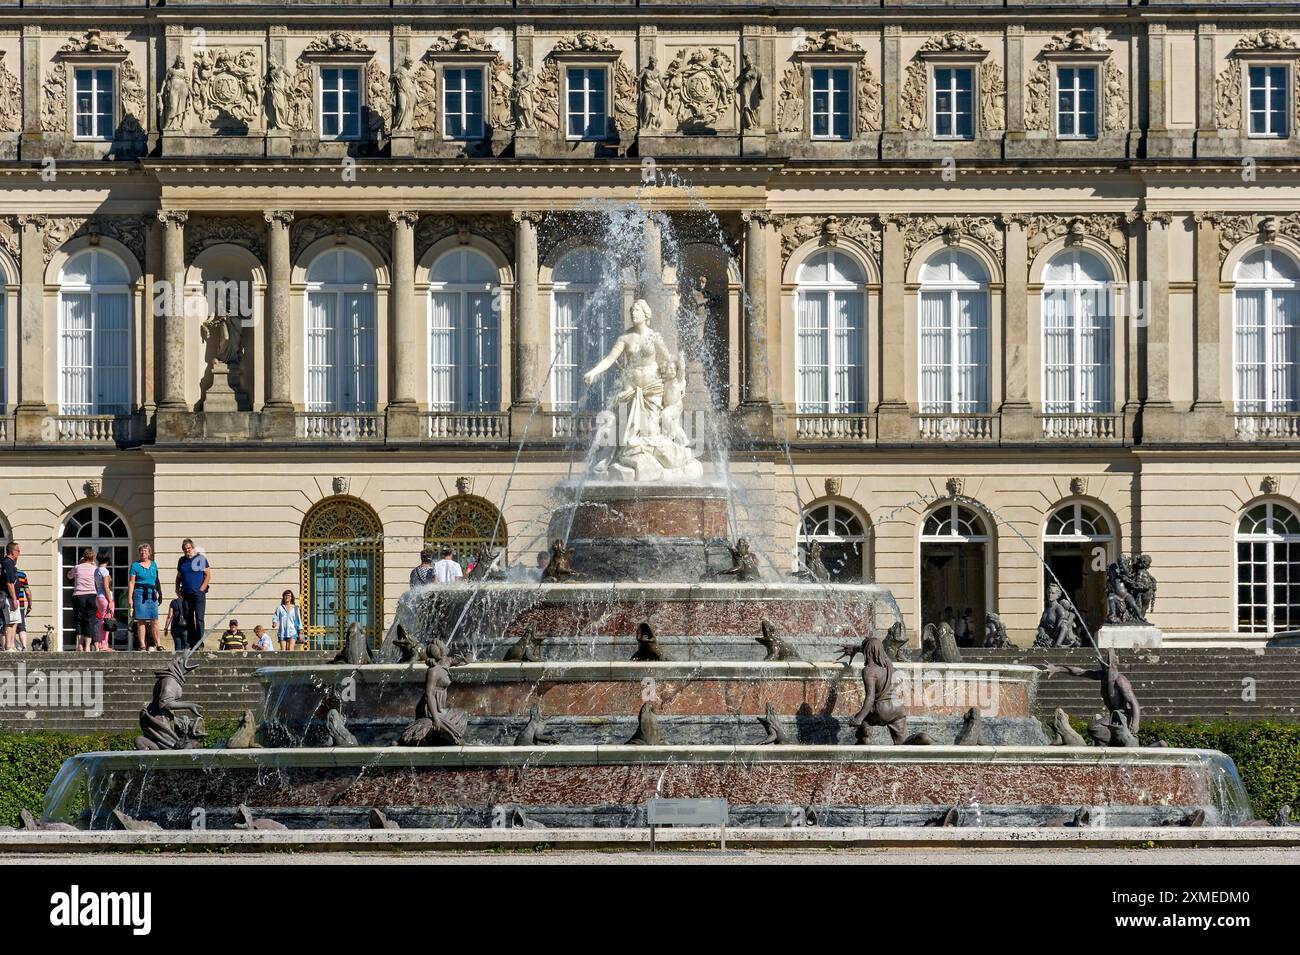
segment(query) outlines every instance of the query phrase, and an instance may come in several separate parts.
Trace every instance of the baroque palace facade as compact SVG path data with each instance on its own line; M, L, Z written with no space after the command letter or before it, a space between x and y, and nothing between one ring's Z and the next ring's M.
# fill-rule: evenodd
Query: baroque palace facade
M800 540L821 539L839 577L888 585L912 629L944 612L997 613L1020 644L1032 640L1048 582L1039 551L1095 626L1105 564L1121 553L1149 553L1160 588L1152 618L1170 640L1255 641L1300 624L1300 15L1292 3L1170 2L785 4L481 3L68 3L0 6L0 265L5 283L0 361L0 531L21 543L36 602L31 631L49 622L72 643L63 572L82 545L110 548L119 586L138 543L152 542L165 569L192 536L215 567L207 623L267 623L283 588L300 589L313 640L330 640L349 616L381 633L424 541L451 541L464 552L491 534L525 565L544 536L546 489L567 472L590 420L572 384L586 349L608 344L581 303L608 259L563 224L593 194L642 204L681 228L683 292L715 303L709 335L726 361L725 414L746 425L737 465L748 493L777 509L754 533L785 563ZM715 241L698 225L702 206L717 218Z

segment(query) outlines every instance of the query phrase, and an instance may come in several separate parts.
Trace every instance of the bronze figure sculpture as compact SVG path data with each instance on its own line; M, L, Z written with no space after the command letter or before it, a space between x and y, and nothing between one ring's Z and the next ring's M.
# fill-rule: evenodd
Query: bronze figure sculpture
M1045 669L1048 676L1058 673L1066 673L1076 676L1099 681L1106 713L1122 713L1124 717L1124 730L1134 735L1139 731L1141 710L1130 681L1119 671L1117 654L1114 648L1109 648L1104 659L1099 660L1100 667L1090 669L1074 666L1048 664ZM1097 734L1093 733L1093 725L1100 730L1114 725L1097 722L1090 726L1090 735L1105 745L1109 745L1110 730L1102 734L1106 739L1099 739Z
M1052 745L1075 746L1086 746L1086 742L1080 734L1074 730L1065 711L1057 707L1054 712L1053 723L1056 739Z
M425 654L428 666L426 674L424 692L416 708L416 719L399 737L398 746L462 746L468 726L468 713L448 705L448 690L452 682L448 667L456 664L442 640L434 639L426 645Z
M326 716L326 729L329 739L329 745L335 747L353 747L359 745L357 739L347 728L344 720L339 710L335 708L329 710Z
M762 620L760 623L761 635L755 640L767 650L764 661L798 661L802 659L795 648L776 633L772 625L766 620Z
M344 645L335 657L331 659L330 664L343 664L356 666L367 665L373 662L365 633L358 622L354 621L347 626Z
M554 583L571 581L582 575L571 567L575 551L567 546L561 538L555 538L551 546L551 556L542 574L542 581Z
M883 643L873 635L867 635L858 650L865 657L862 672L864 699L862 706L849 722L858 729L859 742L866 743L870 725L887 727L894 745L916 745L908 738L906 713L897 696L894 665L885 652Z
M559 742L546 732L546 722L541 713L540 704L534 703L530 709L529 719L515 739L513 746L551 745Z
M766 737L759 745L784 745L788 743L788 739L772 704L768 702L765 706L765 715L756 718L766 731Z
M974 746L987 745L984 739L984 724L982 715L977 708L971 707L963 717L963 723L958 732L954 741L954 745L963 746Z
M740 538L734 546L729 546L733 566L716 572L718 576L733 576L739 581L755 581L759 579L759 571L758 558L752 551L747 538Z
M528 629L506 652L503 658L504 662L542 662L542 653L543 637L537 633L536 625L530 625Z
M658 642L655 634L647 622L643 622L638 625L636 637L637 643L637 648L631 658L632 661L643 662L660 662L669 661L668 657Z
M196 704L183 701L181 697L188 675L199 666L188 663L193 648L171 662L166 671L156 672L156 681L151 700L140 712L139 718L142 734L135 739L137 750L166 750L189 749L198 746L206 734L200 708Z
M627 745L666 745L666 741L660 729L656 719L657 709L653 701L647 701L641 706L638 716L638 728L631 738L627 740Z

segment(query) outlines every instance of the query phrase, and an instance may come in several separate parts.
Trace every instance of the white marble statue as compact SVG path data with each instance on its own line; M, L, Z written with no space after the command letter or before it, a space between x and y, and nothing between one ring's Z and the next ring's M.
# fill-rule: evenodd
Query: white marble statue
M685 382L684 368L669 351L661 335L650 327L651 310L646 301L638 298L631 308L631 328L618 338L608 354L583 376L588 386L615 364L621 367L621 387L615 397L615 410L626 420L618 447L610 458L596 466L594 473L636 482L692 480L702 476L702 465L694 456L680 423Z

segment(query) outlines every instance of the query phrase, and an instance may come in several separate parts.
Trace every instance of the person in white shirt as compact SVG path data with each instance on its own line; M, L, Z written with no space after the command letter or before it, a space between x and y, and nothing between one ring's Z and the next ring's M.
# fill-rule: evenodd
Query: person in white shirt
M462 567L452 556L452 550L448 547L443 550L441 559L434 564L434 579L437 583L446 584L462 580L464 575Z

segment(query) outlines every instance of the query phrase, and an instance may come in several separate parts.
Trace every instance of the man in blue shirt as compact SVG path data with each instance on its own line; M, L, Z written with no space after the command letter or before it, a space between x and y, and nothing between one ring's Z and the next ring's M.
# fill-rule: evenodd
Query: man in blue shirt
M204 621L206 598L211 578L210 564L204 555L196 549L193 541L187 538L182 542L183 556L178 562L176 584L184 604L185 625L191 646L201 650L205 634Z

